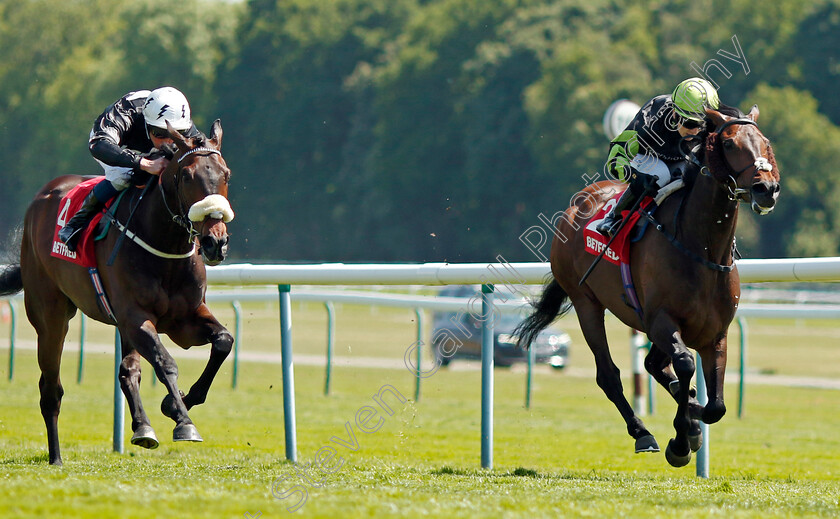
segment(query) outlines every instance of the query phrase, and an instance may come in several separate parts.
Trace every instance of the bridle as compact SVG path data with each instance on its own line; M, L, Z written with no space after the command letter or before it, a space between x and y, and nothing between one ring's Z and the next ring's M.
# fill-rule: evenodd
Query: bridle
M700 168L700 173L713 179L725 190L730 201L750 202L752 198L751 189L738 187L736 178L749 169L755 167L757 171L772 171L772 164L768 159L762 156L757 156L753 163L739 170L735 170L731 165L723 152L716 147L720 144L720 137L724 130L734 125L748 125L757 126L756 122L748 118L735 118L727 121L714 132L707 134L687 135L681 139L680 146L688 161ZM710 170L709 166L702 164L693 150L687 150L683 145L694 140L701 140L707 147L706 153L720 153L725 169L726 178L722 181Z
M191 242L200 235L200 231L196 230L192 220L188 216L188 208L184 202L180 190L180 185L182 174L182 170L181 163L189 156L195 154L202 154L209 155L216 154L221 156L221 152L213 148L203 146L199 146L191 149L182 154L177 160L174 178L175 195L179 211L178 213L174 212L170 207L167 201L167 194L164 189L162 179L158 183L164 205L172 220L175 223L187 231L188 235L187 242Z
M749 202L752 197L750 189L737 187L736 177L752 167L762 170L772 170L772 166L769 160L760 156L753 163L738 171L734 170L721 150L717 148L720 142L719 138L725 129L734 125L758 125L750 118L736 118L728 121L721 125L715 132L709 133L702 132L695 135L688 135L682 138L679 145L687 160L699 168L700 174L712 178L718 186L727 191L727 197L732 202L740 201ZM713 270L726 273L731 272L735 267L734 259L737 255L734 239L732 245L733 262L728 265L719 264L709 260L692 251L682 243L672 234L647 211L642 211L643 215L650 221L659 232L679 250L693 260ZM721 156L721 166L726 169L727 178L722 181L710 169L708 165L701 163L694 150L688 148L689 142L698 140L704 144L707 162L711 160L709 154L718 152ZM681 202L674 216L674 228L678 226L677 222L682 208Z

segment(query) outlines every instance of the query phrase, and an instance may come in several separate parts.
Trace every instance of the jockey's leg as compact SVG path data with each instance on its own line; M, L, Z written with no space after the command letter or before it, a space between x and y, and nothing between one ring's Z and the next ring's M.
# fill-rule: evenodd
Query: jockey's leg
M655 196L659 189L669 183L671 179L671 172L668 165L653 155L639 154L634 157L629 166L630 172L629 176L630 180L628 187L614 208L596 228L596 231L607 237L612 237L618 228L622 220L622 211L632 208L639 197L646 195Z
M121 191L130 186L133 171L131 168L111 166L105 164L98 160L105 172L105 180L98 183L87 197L81 207L59 232L58 237L67 246L70 251L75 251L78 242L91 219L113 198Z
M58 233L58 237L67 247L71 251L75 251L78 242L91 219L104 208L105 204L118 193L117 189L106 179L97 184L92 191L88 194L80 208Z
M607 237L612 237L622 220L622 212L631 209L638 198L638 196L632 187L628 186L623 193L613 208L596 227L596 231Z

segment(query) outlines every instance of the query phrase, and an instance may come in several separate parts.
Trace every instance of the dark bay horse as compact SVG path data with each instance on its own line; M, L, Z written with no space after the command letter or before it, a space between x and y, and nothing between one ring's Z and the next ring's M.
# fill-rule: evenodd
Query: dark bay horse
M756 126L759 110L754 106L748 115L735 117L709 109L706 114L716 129L704 137L705 152L702 165L686 178L687 186L666 199L655 215L665 232L650 227L641 240L630 249L631 271L642 311L641 316L625 302L622 279L617 265L602 260L583 284L578 284L595 257L585 251L583 230L620 185L604 182L590 185L558 221L550 255L552 275L534 309L518 330L519 345L527 347L536 335L558 316L574 307L585 338L595 357L598 385L619 410L636 445L636 452L658 452L658 445L625 398L617 367L610 356L604 322L606 308L628 326L645 332L653 344L644 365L654 378L671 392L678 404L674 424L676 436L666 448L666 458L672 466L685 466L702 442L698 419L710 425L724 416L723 385L727 354L727 331L736 311L740 295L739 275L733 260L734 239L739 201L749 203L756 214L767 214L774 208L779 192L780 178L769 142ZM708 405L702 407L689 386L696 367L690 347L700 354L708 395Z
M210 385L233 344L233 336L216 320L204 302L206 287L205 262L212 265L223 261L228 241L226 222L234 217L227 198L230 171L221 155L222 128L218 120L213 123L210 137L185 138L169 126L169 131L177 148L168 166L138 203L139 190L134 190L132 198L119 204L114 217L124 225L132 212L127 237L110 267L105 265L121 234L113 224L107 236L94 246L102 281L121 335L123 357L118 376L132 416L133 443L149 449L159 446L140 399L140 356L148 361L168 392L160 409L177 423L172 436L175 441L202 441L187 412L191 407L204 402ZM52 181L39 191L25 215L19 265L7 265L0 274L0 295L24 290L26 314L37 333L37 351L40 370L40 405L47 429L50 464L61 465L57 423L64 391L59 376L61 356L68 323L79 309L93 319L109 324L115 324L99 304L87 268L50 256L61 198L88 176L62 176ZM182 348L211 343L210 358L203 372L185 397L177 387L178 366L159 340L158 333L165 333Z

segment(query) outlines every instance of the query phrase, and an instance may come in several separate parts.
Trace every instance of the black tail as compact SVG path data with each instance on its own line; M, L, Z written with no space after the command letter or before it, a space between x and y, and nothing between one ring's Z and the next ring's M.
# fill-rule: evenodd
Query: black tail
M519 337L517 345L521 348L528 348L539 333L548 326L558 317L564 315L570 311L572 307L567 294L553 277L546 285L539 300L531 303L535 311L517 326L513 334Z
M21 268L19 264L11 264L7 265L0 265L0 296L5 296L15 294L23 290L23 284L21 274Z

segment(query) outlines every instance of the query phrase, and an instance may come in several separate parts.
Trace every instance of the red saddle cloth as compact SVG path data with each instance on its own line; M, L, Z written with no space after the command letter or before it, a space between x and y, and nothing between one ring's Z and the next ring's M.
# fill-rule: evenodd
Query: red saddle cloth
M641 215L638 210L628 217L629 210L622 213L624 218L629 220L620 231L603 257L614 264L629 263L630 235ZM589 222L584 229L585 247L586 252L597 256L602 252L610 239L596 231L596 226L605 218L607 214L616 204L623 190L611 198ZM639 206L644 209L654 200L650 197L646 197Z
M61 200L53 238L51 256L57 257L85 267L96 267L96 261L94 247L94 238L95 230L104 213L100 212L93 217L77 243L76 251L70 251L58 237L58 232L82 205L86 197L92 190L105 177L99 177L82 182L75 187ZM112 200L106 205L111 206Z

